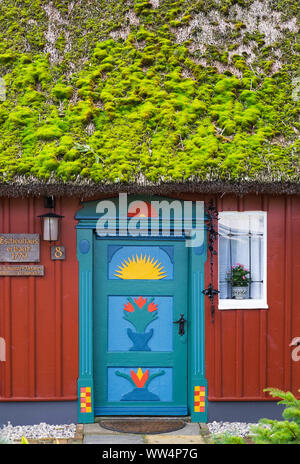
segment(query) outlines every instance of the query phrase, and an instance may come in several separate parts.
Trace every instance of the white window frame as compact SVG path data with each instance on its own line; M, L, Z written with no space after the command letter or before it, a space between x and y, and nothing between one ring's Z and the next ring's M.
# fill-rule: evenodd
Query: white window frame
M267 211L225 211L219 212L219 218L222 218L222 216L235 214L260 215L264 215L264 258L263 281L263 291L264 299L246 299L242 300L228 299L218 299L218 309L221 310L244 309L268 309L267 298ZM220 258L220 244L218 244L218 255ZM219 281L219 258L218 259L218 283Z

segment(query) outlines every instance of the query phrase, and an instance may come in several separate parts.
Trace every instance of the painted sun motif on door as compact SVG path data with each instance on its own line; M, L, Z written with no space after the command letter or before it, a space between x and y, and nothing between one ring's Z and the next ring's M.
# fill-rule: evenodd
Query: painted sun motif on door
M153 257L149 254L142 255L142 252L139 256L137 255L129 257L122 262L118 267L114 275L122 279L146 279L157 280L165 278L167 275L161 262Z
M169 245L151 246L137 245L127 245L123 246L117 245L109 245L107 250L108 256L108 280L138 280L165 281L174 279L174 247Z

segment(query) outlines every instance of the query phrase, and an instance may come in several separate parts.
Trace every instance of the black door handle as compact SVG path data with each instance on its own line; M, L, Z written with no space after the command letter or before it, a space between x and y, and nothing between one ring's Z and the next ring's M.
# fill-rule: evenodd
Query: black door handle
M180 336L184 335L185 332L184 327L184 323L187 322L184 318L184 314L180 314L180 316L179 320L172 322L175 324L179 324L179 328L178 333Z

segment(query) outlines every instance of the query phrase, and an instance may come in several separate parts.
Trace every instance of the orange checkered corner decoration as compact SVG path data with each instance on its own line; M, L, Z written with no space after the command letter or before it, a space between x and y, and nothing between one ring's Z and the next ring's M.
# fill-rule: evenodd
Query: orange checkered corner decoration
M80 390L80 412L83 413L88 413L92 412L91 395L91 387L81 387Z
M205 412L205 403L206 387L204 386L195 386L194 389L194 412Z

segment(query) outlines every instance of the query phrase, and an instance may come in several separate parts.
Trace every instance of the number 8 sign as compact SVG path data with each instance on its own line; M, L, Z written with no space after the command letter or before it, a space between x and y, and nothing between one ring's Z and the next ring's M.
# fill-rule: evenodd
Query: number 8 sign
M64 260L65 258L65 247L60 245L58 246L56 245L51 247L51 259L54 260Z

